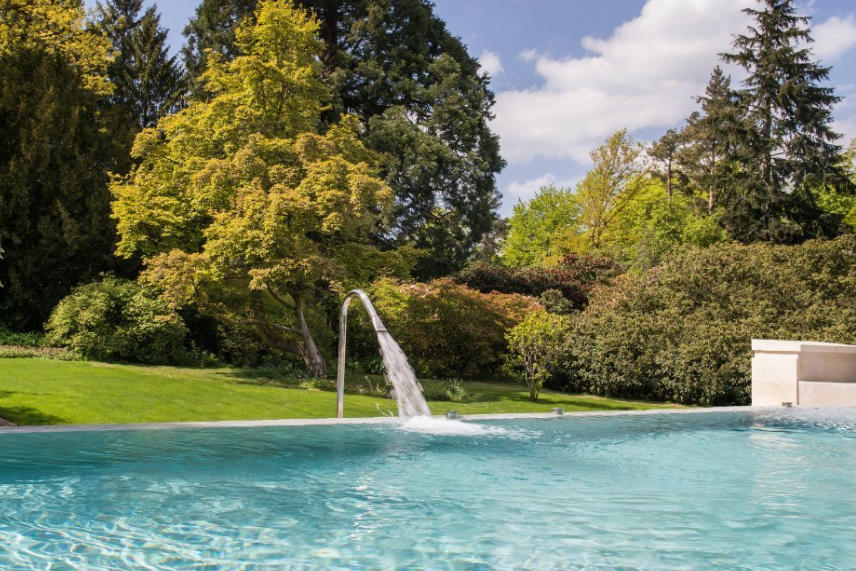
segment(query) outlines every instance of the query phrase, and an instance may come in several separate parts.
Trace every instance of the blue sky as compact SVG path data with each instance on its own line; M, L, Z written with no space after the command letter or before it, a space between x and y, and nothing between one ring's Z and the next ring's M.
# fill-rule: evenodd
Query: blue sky
M616 130L625 127L638 139L649 141L671 127L677 126L696 107L692 97L702 92L719 53L729 49L732 34L743 29L747 21L740 8L755 5L755 0L435 0L436 10L454 34L460 37L493 77L492 86L497 95L496 118L492 126L500 136L508 166L497 180L503 195L502 214L508 214L517 200L529 198L542 183L572 186L584 175L588 165L587 152ZM836 127L848 141L856 136L856 4L851 0L804 0L798 4L803 13L812 17L817 59L833 67L830 82L845 99L836 110ZM174 50L183 42L181 31L194 10L198 0L162 0L159 4Z

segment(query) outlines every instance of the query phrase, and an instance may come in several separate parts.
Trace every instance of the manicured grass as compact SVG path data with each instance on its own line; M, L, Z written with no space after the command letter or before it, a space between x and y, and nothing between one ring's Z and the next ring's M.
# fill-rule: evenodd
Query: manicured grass
M202 369L166 367L147 367L89 362L69 362L31 358L0 358L0 417L22 425L237 420L331 417L335 415L335 392L296 387L297 381L270 378L253 371L230 368ZM545 392L537 403L530 402L523 386L492 383L466 383L470 402L431 402L431 408L436 415L454 409L461 413L546 412L559 405L567 410L620 410L654 408L662 405ZM388 399L349 393L345 398L346 417L395 415L395 403ZM381 378L370 378L375 382L382 382Z

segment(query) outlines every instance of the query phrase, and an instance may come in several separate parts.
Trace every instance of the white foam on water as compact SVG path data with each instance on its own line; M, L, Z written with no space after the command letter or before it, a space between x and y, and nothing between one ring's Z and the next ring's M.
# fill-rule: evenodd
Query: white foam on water
M450 420L442 418L436 418L428 416L418 416L407 419L397 427L401 430L436 435L468 436L497 435L507 435L511 432L506 428L494 426L464 422L457 420Z

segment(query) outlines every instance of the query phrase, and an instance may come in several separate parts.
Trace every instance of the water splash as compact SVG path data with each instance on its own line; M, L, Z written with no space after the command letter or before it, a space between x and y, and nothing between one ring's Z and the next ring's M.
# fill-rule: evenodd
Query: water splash
M399 417L408 418L431 415L430 409L423 395L421 386L416 378L415 374L402 349L385 328L377 332L381 355L387 379L393 386L394 394L398 407Z
M514 436L512 432L503 427L472 423L425 416L417 416L404 421L396 428L406 431L441 436Z

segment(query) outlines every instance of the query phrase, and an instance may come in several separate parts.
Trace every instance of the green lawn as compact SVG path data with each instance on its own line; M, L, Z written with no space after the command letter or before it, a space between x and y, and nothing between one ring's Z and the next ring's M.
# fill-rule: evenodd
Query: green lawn
M166 367L147 367L89 362L69 362L32 358L0 358L0 417L22 425L237 420L331 417L335 415L335 392L299 388L294 380L269 378L257 372L231 368L202 369ZM545 392L537 403L530 402L522 385L472 382L466 384L469 395L468 402L431 402L431 408L436 415L454 409L463 414L515 412L549 412L553 406L562 406L566 411L647 409L664 405L606 399L597 397ZM356 394L345 394L345 416L363 417L395 414L395 403L387 399ZM365 382L365 376L353 375L353 384Z

